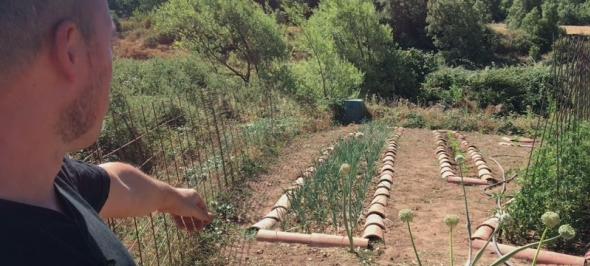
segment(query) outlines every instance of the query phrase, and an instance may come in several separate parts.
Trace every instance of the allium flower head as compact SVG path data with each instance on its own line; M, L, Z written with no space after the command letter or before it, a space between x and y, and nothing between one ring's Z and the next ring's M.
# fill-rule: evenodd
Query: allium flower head
M459 218L455 215L446 215L444 218L444 220L445 224L451 228L455 227L458 223L459 222Z
M465 159L464 156L460 155L458 155L455 157L455 161L458 163L462 163L464 160Z
M399 211L399 215L398 216L401 221L406 222L412 222L413 218L413 214L412 210L408 209L404 209Z
M558 230L560 236L565 239L568 240L569 240L575 237L575 232L574 228L569 225L570 224L567 224L560 226Z
M340 173L344 175L349 173L350 171L351 166L349 164L345 163L341 165L340 169Z
M560 222L560 218L558 214L554 212L549 211L545 213L541 216L542 223L549 228L553 228L559 224Z

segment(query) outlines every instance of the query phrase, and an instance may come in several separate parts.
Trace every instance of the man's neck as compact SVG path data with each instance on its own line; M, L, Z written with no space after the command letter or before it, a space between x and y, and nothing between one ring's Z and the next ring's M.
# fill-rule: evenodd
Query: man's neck
M43 147L41 143L28 143L25 145L21 142L10 139L10 134L3 134L7 132L0 132L0 147L2 147L2 152L0 152L0 190L0 199L41 207L61 212L61 209L56 194L53 183L56 175L61 167L63 155L53 152L45 152L50 144Z

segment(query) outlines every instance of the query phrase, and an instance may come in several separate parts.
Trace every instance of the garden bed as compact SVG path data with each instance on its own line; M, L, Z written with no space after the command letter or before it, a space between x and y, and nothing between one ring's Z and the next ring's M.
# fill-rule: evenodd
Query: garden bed
M284 193L266 216L249 229L258 230L257 239L272 242L276 242L283 238L288 242L299 243L304 242L314 245L321 245L312 239L320 237L333 240L328 245L339 245L339 240L330 236L348 236L347 239L355 239L354 245L367 247L366 239L381 240L384 227L380 219L384 218L383 207L387 204L386 200L389 196L389 190L393 182L393 163L396 152L396 142L404 129L398 128L391 134L389 128L382 124L368 124L361 127L359 131L339 140L337 144L323 151L321 157L298 176L292 187L284 189ZM392 135L384 149L388 133ZM354 238L357 236L363 236L362 240ZM380 211L376 211L375 207L380 207ZM280 231L271 231L273 228Z
M464 135L457 131L435 130L433 132L437 142L436 155L439 162L441 177L452 183L457 183L464 182L471 185L484 185L497 183L492 174L483 157L475 146L471 145Z

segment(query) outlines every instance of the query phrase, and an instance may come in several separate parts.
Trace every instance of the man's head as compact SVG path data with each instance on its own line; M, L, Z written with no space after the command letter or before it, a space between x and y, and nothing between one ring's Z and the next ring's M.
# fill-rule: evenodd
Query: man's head
M23 126L13 130L48 130L36 134L52 134L49 139L59 143L60 148L69 151L80 149L90 145L98 136L108 104L108 93L112 72L112 66L110 45L113 27L106 0L3 0L0 9L0 109L10 106L15 114L11 114L10 119L28 119L27 123L37 124L9 123ZM0 112L0 120L8 118L6 113ZM20 105L15 105L15 101L20 101Z

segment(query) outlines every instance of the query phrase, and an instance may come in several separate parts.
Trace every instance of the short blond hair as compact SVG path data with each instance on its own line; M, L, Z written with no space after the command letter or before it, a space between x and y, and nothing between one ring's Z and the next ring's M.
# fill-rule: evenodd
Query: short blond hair
M65 20L71 20L78 26L84 39L88 42L92 40L95 30L92 18L97 5L97 0L2 0L0 7L0 79L6 81L20 74L32 64L44 46L48 45L52 40L54 31L57 25Z

